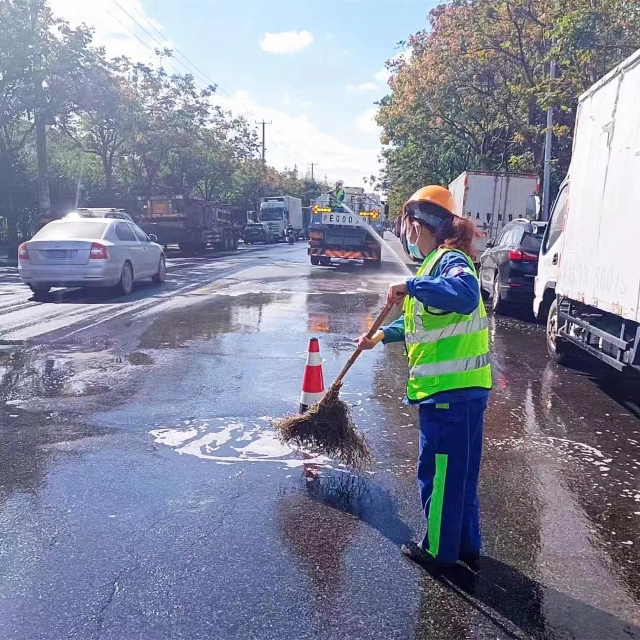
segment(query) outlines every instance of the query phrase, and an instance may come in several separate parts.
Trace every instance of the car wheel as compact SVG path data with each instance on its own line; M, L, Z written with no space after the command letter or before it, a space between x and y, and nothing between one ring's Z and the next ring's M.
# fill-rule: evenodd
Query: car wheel
M129 262L125 262L123 266L119 283L118 288L123 295L128 295L132 293L133 287L134 278L133 269Z
M492 296L492 308L495 313L500 314L504 313L506 308L506 302L502 299L501 290L500 291L501 284L500 277L498 273L496 273L494 279L493 291Z
M165 257L161 256L159 261L158 270L156 274L152 278L153 282L159 283L163 283L166 278L166 264Z
M569 364L571 357L571 347L566 341L561 339L558 335L558 307L557 300L554 300L549 310L547 321L547 328L546 332L547 344L547 350L549 355L557 364L564 365Z
M35 300L41 300L47 298L52 287L44 286L37 286L29 285L32 292L33 292Z

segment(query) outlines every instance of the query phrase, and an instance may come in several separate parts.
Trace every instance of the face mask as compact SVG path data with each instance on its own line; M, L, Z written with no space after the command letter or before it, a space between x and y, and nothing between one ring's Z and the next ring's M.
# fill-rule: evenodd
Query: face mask
M415 243L411 243L407 241L407 247L410 254L413 257L420 260L424 260L425 256L422 255L418 247L417 243L420 236L420 231Z

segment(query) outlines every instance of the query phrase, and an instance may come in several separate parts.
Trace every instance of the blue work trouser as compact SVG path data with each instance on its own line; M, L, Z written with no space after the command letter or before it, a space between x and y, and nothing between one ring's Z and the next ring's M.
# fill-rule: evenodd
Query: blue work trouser
M427 519L427 532L422 546L438 560L445 563L454 563L462 556L471 556L479 554L481 545L477 488L482 449L483 427L483 417L487 402L485 398L447 404L420 404L420 450L418 462L418 479L424 513Z

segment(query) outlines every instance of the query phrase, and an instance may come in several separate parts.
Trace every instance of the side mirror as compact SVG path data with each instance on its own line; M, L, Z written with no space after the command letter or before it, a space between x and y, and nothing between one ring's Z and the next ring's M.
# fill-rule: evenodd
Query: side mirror
M541 209L541 200L540 196L533 194L528 197L525 210L525 218L531 221L538 220L540 215Z
M489 239L486 244L486 248L491 249L489 248L493 248L495 244L495 240L493 239Z
M149 236L148 236L150 241L156 243L158 242L158 239L156 235L154 234L149 234Z

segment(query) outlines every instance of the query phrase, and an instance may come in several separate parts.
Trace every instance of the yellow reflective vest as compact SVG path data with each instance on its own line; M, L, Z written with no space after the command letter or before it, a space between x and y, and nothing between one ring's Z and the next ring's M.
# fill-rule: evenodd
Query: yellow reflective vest
M420 401L442 392L470 388L491 388L491 375L488 327L486 312L482 299L474 311L468 315L426 307L415 298L407 296L404 305L404 320L405 340L410 368L406 396L413 401ZM431 275L444 255L453 250L440 248L433 251L425 260L416 275ZM469 264L475 275L475 270L469 257L461 251L457 251Z

